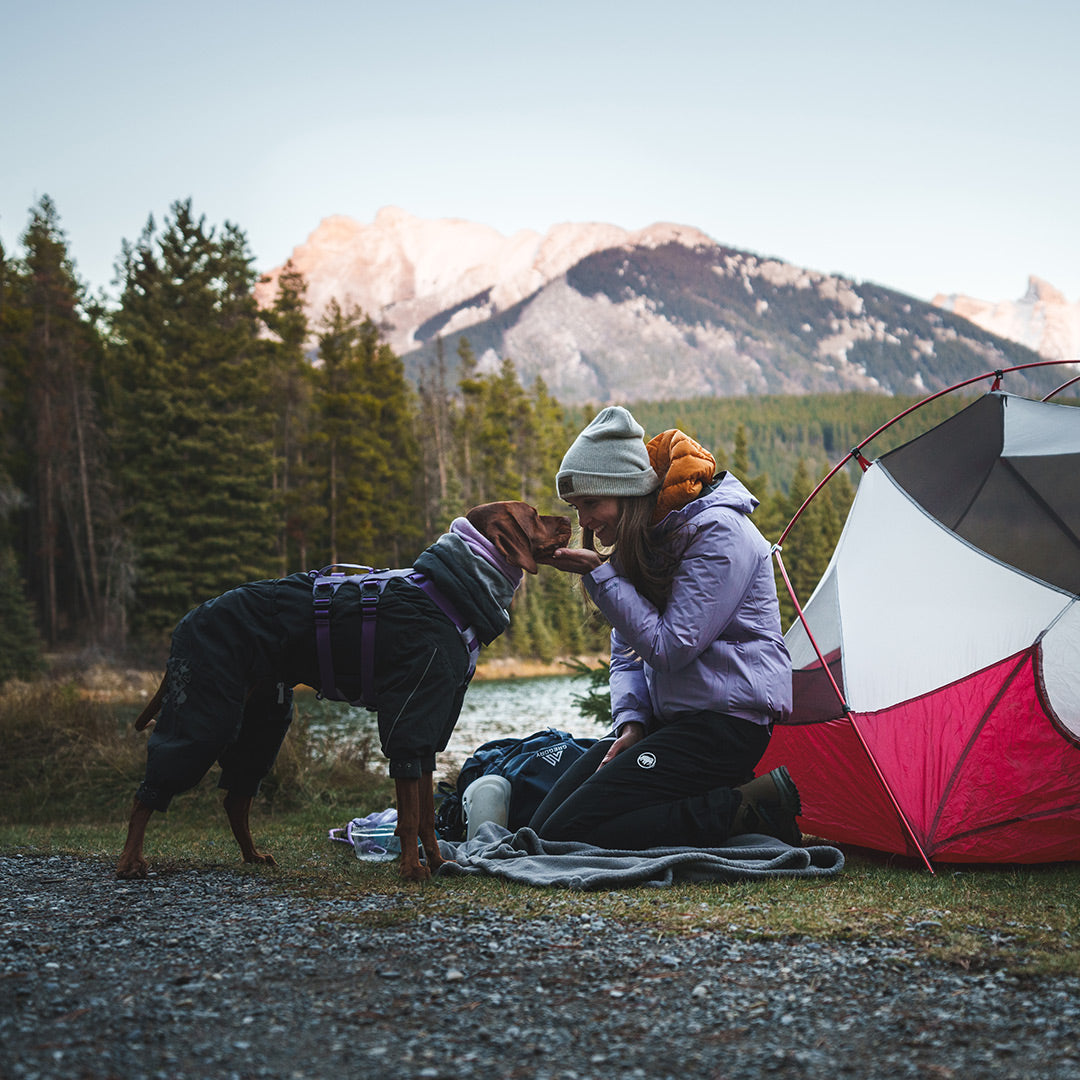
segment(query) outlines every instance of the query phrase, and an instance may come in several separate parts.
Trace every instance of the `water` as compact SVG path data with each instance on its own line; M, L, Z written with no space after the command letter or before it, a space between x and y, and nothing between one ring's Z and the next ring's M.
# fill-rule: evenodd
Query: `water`
M442 779L455 772L469 755L480 745L491 740L508 737L524 737L545 728L554 727L580 737L598 737L605 732L595 721L582 717L573 697L589 692L589 677L558 676L475 681L467 692L461 714L446 750L437 758L436 779ZM306 697L297 704L312 715L312 727L346 734L359 730L374 731L376 727L374 714L338 703L320 701Z

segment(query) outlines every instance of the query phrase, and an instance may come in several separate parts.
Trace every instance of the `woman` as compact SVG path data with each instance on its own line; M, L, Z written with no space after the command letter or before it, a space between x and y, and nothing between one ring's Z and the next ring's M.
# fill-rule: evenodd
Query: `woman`
M614 729L571 768L543 801L529 825L545 839L584 841L608 848L634 849L668 845L716 847L740 833L764 833L796 846L802 840L794 818L801 810L797 789L783 766L756 780L752 771L768 746L772 724L791 711L791 663L782 635L769 545L748 518L758 502L732 474L715 475L714 457L681 431L666 431L645 446L642 429L624 407L604 408L569 447L557 475L558 495L576 509L583 534L583 548L557 550L553 565L581 576L586 592L612 626L610 684ZM594 539L609 553L595 551Z

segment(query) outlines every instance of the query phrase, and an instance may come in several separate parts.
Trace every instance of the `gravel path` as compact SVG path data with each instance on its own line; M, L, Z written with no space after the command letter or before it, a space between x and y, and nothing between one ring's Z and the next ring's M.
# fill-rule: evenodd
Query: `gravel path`
M517 919L484 910L412 924L402 918L408 895L313 901L284 894L264 877L225 870L177 872L135 883L115 881L105 864L65 857L0 857L0 1076L7 1078L281 1078L516 1077L594 1080L643 1077L714 1078L954 1077L1080 1078L1080 979L1017 980L1002 973L969 973L920 961L905 947L738 941L716 932L658 940L654 934L591 915Z

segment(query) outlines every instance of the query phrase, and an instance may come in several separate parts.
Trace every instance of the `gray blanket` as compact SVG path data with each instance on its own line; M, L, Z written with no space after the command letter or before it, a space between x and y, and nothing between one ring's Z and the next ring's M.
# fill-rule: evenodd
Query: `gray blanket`
M492 875L523 884L586 890L608 889L636 885L663 887L678 882L710 881L725 882L760 879L833 877L841 871L845 863L841 851L830 846L792 847L770 837L752 834L731 838L727 847L711 849L670 847L633 851L608 850L583 843L544 840L527 827L513 833L493 823L484 823L472 840L457 843L440 841L441 854L455 862L442 866L440 875Z

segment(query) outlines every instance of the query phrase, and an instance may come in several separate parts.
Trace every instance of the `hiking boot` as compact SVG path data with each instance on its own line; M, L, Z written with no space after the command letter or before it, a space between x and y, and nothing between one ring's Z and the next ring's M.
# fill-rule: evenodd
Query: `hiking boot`
M801 846L802 836L794 818L802 813L799 793L786 768L782 765L769 773L734 789L741 794L741 802L735 814L729 836L751 833L759 833L778 839L793 847Z

